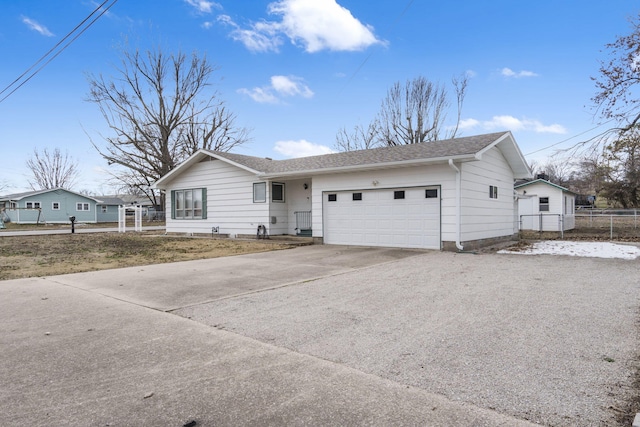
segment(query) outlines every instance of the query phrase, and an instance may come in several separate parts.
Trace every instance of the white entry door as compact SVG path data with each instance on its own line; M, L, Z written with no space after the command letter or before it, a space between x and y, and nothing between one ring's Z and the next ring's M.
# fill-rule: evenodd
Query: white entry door
M328 244L440 249L441 245L440 228L440 187L413 187L407 188L323 192L323 241Z

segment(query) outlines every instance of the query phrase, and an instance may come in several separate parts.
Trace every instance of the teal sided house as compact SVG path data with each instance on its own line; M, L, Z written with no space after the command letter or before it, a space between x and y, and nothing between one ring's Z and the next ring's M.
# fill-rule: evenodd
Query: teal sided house
M166 194L166 229L168 233L208 234L215 232L232 237L255 236L261 231L269 235L311 235L316 243L456 250L470 249L517 236L517 200L514 194L514 179L531 178L531 172L511 133L502 132L426 143L355 151L284 160L277 160L201 149L153 185Z
M93 223L100 222L118 222L118 206L123 203L120 199L110 198L103 200L73 192L62 188L34 191L7 195L0 198L0 214L5 222L24 223L70 223L70 217L74 216L77 222Z

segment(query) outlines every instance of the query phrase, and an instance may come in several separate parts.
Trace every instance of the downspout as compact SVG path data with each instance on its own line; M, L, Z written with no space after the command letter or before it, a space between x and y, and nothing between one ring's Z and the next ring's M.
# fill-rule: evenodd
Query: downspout
M448 163L451 168L456 172L456 241L455 243L456 247L459 251L463 251L463 246L460 241L461 229L461 172L459 168L455 165L452 159L449 159Z

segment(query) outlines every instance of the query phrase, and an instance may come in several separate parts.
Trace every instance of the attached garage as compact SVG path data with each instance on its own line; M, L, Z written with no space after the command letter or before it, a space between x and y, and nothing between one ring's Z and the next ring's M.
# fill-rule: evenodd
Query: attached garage
M441 228L440 186L421 187L343 191L324 191L323 196L324 242L330 244L437 249L441 248Z

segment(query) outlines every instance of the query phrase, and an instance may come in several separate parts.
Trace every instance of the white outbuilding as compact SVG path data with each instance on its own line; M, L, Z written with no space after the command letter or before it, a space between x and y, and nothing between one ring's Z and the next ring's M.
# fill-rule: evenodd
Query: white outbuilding
M549 231L565 231L575 228L575 194L568 189L541 178L514 186L518 196L518 220L520 230Z

